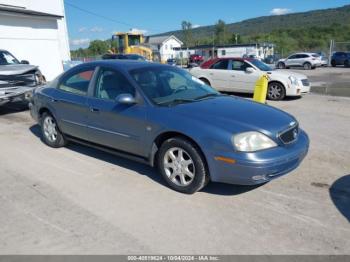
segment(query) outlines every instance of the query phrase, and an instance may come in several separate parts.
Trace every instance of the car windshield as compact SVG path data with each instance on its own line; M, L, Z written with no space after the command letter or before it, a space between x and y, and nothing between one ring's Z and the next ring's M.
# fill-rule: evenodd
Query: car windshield
M189 103L212 97L219 96L220 93L182 69L163 67L155 66L157 67L151 67L133 70L130 73L147 97L155 104L166 106L182 103Z
M0 65L4 65L19 64L20 62L12 55L8 52L6 51L0 51Z
M273 69L271 67L264 63L259 60L255 59L251 60L250 61L251 65L252 64L262 71L272 71Z

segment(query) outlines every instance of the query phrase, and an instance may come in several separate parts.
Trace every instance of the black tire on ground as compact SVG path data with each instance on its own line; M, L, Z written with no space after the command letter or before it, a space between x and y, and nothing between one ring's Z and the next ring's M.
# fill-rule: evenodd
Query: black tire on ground
M346 67L350 67L350 65L349 60L345 60L344 65Z
M279 62L278 64L277 62L277 68L280 69L285 69L286 67L284 63L283 62Z
M332 67L336 67L336 62L337 61L333 60L331 62Z
M204 78L200 78L201 82L202 80L206 85L211 86L210 82L206 79Z
M284 86L281 83L277 82L270 82L268 86L267 97L270 100L277 101L282 100L284 99L286 95L286 91Z
M290 67L285 67L285 69L290 69Z
M306 70L311 70L312 69L312 65L309 63L307 62L303 64L303 68Z
M181 137L173 137L162 143L157 155L157 166L161 174L169 186L173 189L180 192L188 194L192 194L200 190L206 186L209 181L209 175L206 166L205 159L198 147L190 141ZM178 161L182 159L191 163L184 168L193 174L192 178L186 175L182 177L179 173L183 174L180 167L178 165ZM179 150L182 150L182 156L181 158ZM184 181L190 184L182 184L182 181ZM169 153L173 151L173 154ZM173 155L173 158L169 157ZM176 149L178 153L176 154ZM175 169L177 169L177 173Z
M312 70L316 69L316 66L314 66L311 68Z
M40 123L42 135L42 141L47 145L54 148L59 148L64 146L67 144L67 140L66 140L61 132L58 127L55 118L48 112L44 112L41 117L40 119Z

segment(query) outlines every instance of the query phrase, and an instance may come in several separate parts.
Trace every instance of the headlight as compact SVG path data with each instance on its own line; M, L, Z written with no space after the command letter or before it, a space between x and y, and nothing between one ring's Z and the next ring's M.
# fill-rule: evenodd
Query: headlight
M233 144L237 151L246 152L252 152L270 148L278 146L275 142L265 135L261 133L253 131L249 131L251 132L246 132L233 136Z
M298 85L298 79L292 76L290 76L289 79L290 80L292 85Z

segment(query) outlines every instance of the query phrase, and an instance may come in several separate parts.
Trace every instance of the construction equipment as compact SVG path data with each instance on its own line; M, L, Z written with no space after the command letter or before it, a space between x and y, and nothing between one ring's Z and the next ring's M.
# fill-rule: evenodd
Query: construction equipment
M264 103L266 103L266 98L267 94L268 84L269 78L267 74L264 74L258 79L255 86L253 100L257 102Z
M138 54L144 56L147 60L152 61L159 61L159 53L153 51L151 47L145 43L143 34L136 32L130 32L126 33L120 32L116 32L112 37L111 49L108 53L117 54ZM113 45L116 46L116 48L113 48Z

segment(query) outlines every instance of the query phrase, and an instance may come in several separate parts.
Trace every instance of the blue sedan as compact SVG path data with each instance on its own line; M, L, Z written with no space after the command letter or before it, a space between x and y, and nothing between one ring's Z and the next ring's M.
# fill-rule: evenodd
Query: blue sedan
M180 68L160 64L130 61L98 61L79 65L69 70L46 86L36 89L30 107L32 117L37 120L41 127L43 141L49 146L56 148L63 147L70 141L77 142L157 167L160 173L171 188L181 192L190 194L202 189L209 181L235 184L252 185L264 183L281 176L298 167L308 151L309 141L307 134L300 128L296 119L292 116L271 106L260 104L240 98L221 94Z

